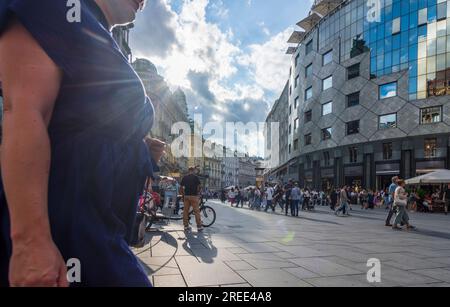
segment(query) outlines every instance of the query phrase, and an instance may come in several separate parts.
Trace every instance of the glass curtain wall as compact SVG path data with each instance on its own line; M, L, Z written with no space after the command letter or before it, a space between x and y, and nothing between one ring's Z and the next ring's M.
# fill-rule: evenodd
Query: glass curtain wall
M409 70L409 100L422 99L432 96L450 95L450 17L450 0L351 0L321 21L319 28L319 49L329 46L334 40L339 40L341 62L346 60L370 49L371 53L371 74L373 78L407 69ZM380 10L376 10L367 4L380 3Z

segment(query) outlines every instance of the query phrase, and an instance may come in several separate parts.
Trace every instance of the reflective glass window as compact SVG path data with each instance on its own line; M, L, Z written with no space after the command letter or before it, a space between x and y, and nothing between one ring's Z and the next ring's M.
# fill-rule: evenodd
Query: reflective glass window
M397 83L395 82L391 83L390 83L382 85L379 88L379 95L380 99L386 99L388 98L397 96Z
M352 121L347 123L346 125L347 135L350 135L359 133L360 125L360 124L359 120L355 121Z
M420 123L423 124L429 124L438 123L442 121L442 106L437 106L439 107L433 107L421 109L420 116Z
M326 129L322 129L322 140L327 140L332 138L332 128L324 128Z
M426 24L427 22L427 8L422 8L424 9L419 10L418 15L418 23L419 25Z
M333 56L332 50L330 50L330 51L324 54L323 57L323 65L326 65L332 62Z
M392 22L392 28L391 33L394 34L398 33L400 32L401 18L399 17L395 19Z
M355 92L357 93L353 93L347 96L347 107L351 107L359 105L360 96L360 92Z
M394 112L394 114L391 114L379 116L379 129L384 129L395 128L397 124L396 122L397 120L397 116Z
M305 94L305 101L311 99L313 95L312 88L311 86L310 88L306 89Z
M332 107L333 103L331 101L322 105L322 116L324 116L332 113Z
M326 90L332 87L332 76L329 77L323 80L322 87L323 90Z

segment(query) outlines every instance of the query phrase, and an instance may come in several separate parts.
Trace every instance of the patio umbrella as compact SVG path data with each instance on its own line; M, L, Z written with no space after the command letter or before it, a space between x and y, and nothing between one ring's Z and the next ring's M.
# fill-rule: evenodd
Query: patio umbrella
M438 170L430 173L407 180L406 179L406 184L409 185L431 184L450 184L450 170L441 169L443 170Z

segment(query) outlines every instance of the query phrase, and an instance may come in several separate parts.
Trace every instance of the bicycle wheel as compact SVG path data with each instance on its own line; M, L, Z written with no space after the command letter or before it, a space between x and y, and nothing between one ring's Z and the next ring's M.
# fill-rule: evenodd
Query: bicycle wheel
M205 206L201 208L201 213L202 223L204 227L210 227L215 223L216 219L216 214L215 210L211 207L207 206Z

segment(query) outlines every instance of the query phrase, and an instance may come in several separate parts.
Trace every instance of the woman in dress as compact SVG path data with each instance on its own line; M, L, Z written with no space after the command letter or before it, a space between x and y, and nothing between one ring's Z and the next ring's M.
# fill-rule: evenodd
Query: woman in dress
M72 286L150 286L147 275L129 248L139 197L143 190L146 178L152 176L153 167L164 153L164 143L146 137L153 125L154 110L140 79L114 40L110 31L116 24L126 24L133 21L137 12L143 8L144 0L80 0L80 21L70 22L67 16L71 13L66 1L44 0L8 0L1 3L0 22L0 77L5 98L1 165L3 182L0 195L0 251L6 255L0 255L0 285L23 286L68 286L66 263L74 259L80 262L81 276Z

